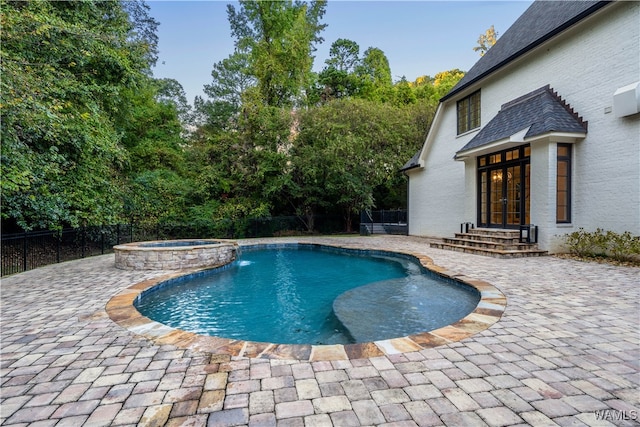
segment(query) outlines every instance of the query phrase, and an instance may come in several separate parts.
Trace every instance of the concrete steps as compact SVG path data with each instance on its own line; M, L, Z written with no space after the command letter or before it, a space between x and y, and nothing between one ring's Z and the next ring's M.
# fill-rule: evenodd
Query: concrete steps
M547 251L539 250L536 243L519 243L519 230L493 229L488 229L478 228L469 230L465 233L456 233L454 238L443 238L441 242L430 243L430 247L449 250L460 252L475 254L500 258L517 258L547 255Z
M403 235L408 235L408 228L407 224L400 224L378 223L370 223L366 224L361 224L360 229L360 235L384 234Z

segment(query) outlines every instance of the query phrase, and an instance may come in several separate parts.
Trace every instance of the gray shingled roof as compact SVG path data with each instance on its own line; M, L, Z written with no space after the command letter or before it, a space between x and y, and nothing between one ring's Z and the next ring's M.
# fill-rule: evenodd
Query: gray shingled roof
M481 58L465 75L452 90L440 100L442 102L454 96L466 88L509 63L610 3L610 1L598 1L564 0L559 1L537 0L531 5ZM419 166L419 159L420 149L399 171L405 171ZM475 141L479 145L490 143L476 140L484 131L488 135L487 125L472 141L460 151L472 148L468 145ZM525 126L506 136L510 136L527 126Z
M418 167L419 167L419 156L422 150L418 150L414 155L400 170L401 172L412 169Z
M548 85L547 85L502 105L497 115L472 139L457 153L459 153L507 138L528 128L525 138L552 132L587 133L587 123L573 111L569 105Z
M538 0L533 3L496 42L465 75L451 91L440 100L444 101L450 98L467 87L510 62L593 13L610 2L604 1L580 1L572 0L556 1Z

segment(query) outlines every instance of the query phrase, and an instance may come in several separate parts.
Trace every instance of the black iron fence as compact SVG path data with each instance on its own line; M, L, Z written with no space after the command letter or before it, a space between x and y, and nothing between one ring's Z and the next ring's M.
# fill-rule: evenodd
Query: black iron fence
M35 231L2 235L1 260L1 275L3 276L29 270L46 265L56 263L113 252L112 247L117 244L131 242L140 233L135 233L135 227L131 225L111 225L96 227L68 228L58 231Z
M58 231L36 231L8 234L2 233L0 257L0 275L5 276L56 263L98 255L112 253L115 245L139 241L200 238L248 238L299 235L307 233L305 224L296 215L267 218L253 218L234 221L221 221L214 223L172 224L155 224L151 225L125 224L75 228L69 228ZM340 217L332 216L316 216L314 225L315 233L330 234L342 232L344 220Z
M360 217L360 234L364 235L377 234L389 234L404 235L408 234L407 210L380 210L378 211L362 211Z

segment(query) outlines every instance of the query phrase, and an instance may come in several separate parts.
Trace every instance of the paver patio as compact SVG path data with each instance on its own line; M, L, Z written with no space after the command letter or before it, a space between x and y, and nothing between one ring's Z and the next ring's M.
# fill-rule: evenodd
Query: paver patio
M283 242L300 241L377 249L410 251L431 257L435 264L469 277L490 282L507 296L507 307L502 319L489 328L461 341L419 351L359 359L314 362L275 359L241 358L183 349L169 345L158 345L115 324L104 310L109 299L134 283L164 275L163 271L127 271L115 269L113 254L48 266L1 279L0 425L36 426L181 425L192 426L343 426L378 425L401 426L622 425L639 425L640 412L640 269L549 257L516 259L496 259L429 248L427 239L400 236L350 237L279 238Z

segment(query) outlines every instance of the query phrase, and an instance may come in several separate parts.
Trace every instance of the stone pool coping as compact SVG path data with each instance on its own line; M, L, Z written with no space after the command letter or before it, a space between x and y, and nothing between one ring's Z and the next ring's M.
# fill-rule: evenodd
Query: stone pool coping
M480 294L480 301L473 311L455 323L434 330L401 337L363 343L326 345L296 344L284 344L249 341L202 335L174 328L152 320L144 316L135 308L134 303L143 292L165 281L207 270L205 269L185 269L152 279L137 283L125 289L110 299L106 306L106 311L111 320L129 331L147 338L159 345L169 344L180 348L241 357L311 361L323 361L360 359L416 351L435 347L462 340L489 328L501 318L507 306L506 296L497 288L488 282L471 278L434 264L431 258L421 254L397 250L384 252L411 257L416 260L425 268L445 278L453 279L476 289ZM364 247L344 246L333 244L304 243L304 245L342 249L381 252ZM247 244L239 247L283 247L289 244L261 245Z

